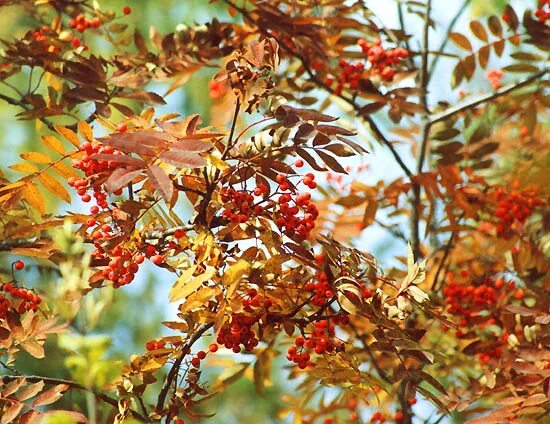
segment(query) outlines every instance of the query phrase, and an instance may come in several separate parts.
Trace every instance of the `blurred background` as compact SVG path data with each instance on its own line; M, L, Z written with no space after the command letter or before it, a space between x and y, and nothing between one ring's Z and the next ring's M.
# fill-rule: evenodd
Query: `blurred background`
M159 323L174 316L175 307L166 307L167 295L173 276L157 268L144 266L135 282L121 290L102 290L101 294L93 293L73 323L77 333L60 337L47 345L48 358L41 361L23 356L16 366L24 373L69 378L99 387L109 383L133 352L143 352L145 341L170 332ZM230 390L214 398L204 406L204 412L218 412L215 417L203 420L214 423L275 423L288 422L283 415L278 416L279 410L284 407L281 397L289 387L283 359L276 364L279 374L273 376L273 386L262 396L257 395L253 383L244 377ZM173 32L179 24L198 25L217 17L221 20L230 20L226 7L220 2L211 3L206 0L110 0L101 2L107 9L118 10L129 5L134 11L125 18L125 23L139 28L143 34L148 34L150 26L154 25L161 34ZM33 121L17 121L16 116L21 110L0 100L0 151L2 155L2 171L10 178L17 175L6 167L17 161L19 152L43 150L38 134L46 129ZM205 69L199 72L185 85L166 98L167 104L157 108L157 113L177 112L183 116L198 112L206 123L210 122L211 100L207 95L209 82L216 70ZM393 257L405 253L406 245L389 237L384 229L370 226L356 242L357 246L374 254L383 268L396 265ZM375 145L370 145L370 154L365 160L369 168L363 175L367 184L396 178L400 172L394 166L388 151ZM1 7L0 38L20 37L33 25L17 6ZM507 0L471 0L455 26L457 31L465 31L471 17L481 18L491 14L501 15ZM463 0L434 1L433 19L440 25L438 31L432 33L432 46L439 47L449 21L464 4ZM433 81L433 92L439 98L454 104L458 98L457 90L451 90L448 76L452 70L454 61L440 60ZM25 278L32 286L44 291L54 293L61 277L56 273L50 272L39 264L27 259L30 266ZM387 5L394 2L374 0L366 2L386 26L398 27L396 9ZM469 91L488 91L491 87L480 71L469 86ZM418 16L406 15L407 33L419 34L422 22ZM430 405L420 401L415 407L420 423L434 412ZM109 54L110 46L100 40L89 40L91 50ZM351 121L350 125L359 128L358 140L371 144L372 140L361 123ZM525 7L533 7L536 2L528 0L510 1L520 15ZM77 402L85 412L93 400L75 396L67 402ZM25 87L28 82L27 74L10 81L15 87ZM57 204L55 199L49 198L50 205L61 213L67 210L67 204ZM162 95L167 85L154 84L149 89ZM412 161L407 145L399 148L408 163ZM2 255L0 265L4 267L16 259ZM419 39L412 37L411 49L418 49ZM0 93L9 93L10 87L0 84ZM498 58L493 60L488 68L499 68ZM389 132L392 124L386 121L382 126ZM209 380L216 380L219 376L213 374ZM117 123L118 117L113 114L112 120ZM441 423L453 421L445 418ZM446 76L439 79L437 74Z

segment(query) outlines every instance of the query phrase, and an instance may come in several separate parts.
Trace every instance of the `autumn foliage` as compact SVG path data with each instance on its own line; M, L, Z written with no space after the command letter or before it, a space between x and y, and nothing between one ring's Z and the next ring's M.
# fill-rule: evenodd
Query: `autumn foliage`
M467 34L432 19L432 0L386 2L417 21L418 30L385 27L362 1L222 0L228 17L162 34L153 28L147 37L124 21L139 9L139 1L114 11L107 1L0 1L0 8L20 8L27 18L24 35L2 40L0 98L18 119L37 122L41 151L21 151L20 161L0 170L0 367L0 422L36 423L62 416L70 422L207 422L215 412L204 402L241 379L252 380L260 397L275 380L290 380L278 420L301 423L419 423L418 408L434 412L425 422L434 424L451 415L469 423L532 424L547 421L550 408L550 210L547 55L550 47L549 1L533 2L524 11L506 7L501 15L469 22ZM23 353L48 361L49 342L77 333L81 314L102 314L106 304L92 300L108 290L128 291L145 268L161 271L157 285L170 283L169 295L154 302L175 305L176 312L161 323L168 329L133 353L108 381L88 382L21 373L17 364ZM212 102L210 117L154 111L198 73L216 69L205 91ZM389 245L402 252L380 264L370 250L374 229L383 231ZM370 163L387 151L384 176L371 174ZM54 269L47 287L34 282L35 270ZM453 101L439 95L434 80L456 90ZM84 407L70 397L73 392L87 393L95 402ZM94 48L99 38L110 46L109 54ZM436 72L442 62L451 67L452 74ZM433 40L435 33L447 34L439 47ZM66 362L78 368L78 358ZM28 81L18 88L12 81Z

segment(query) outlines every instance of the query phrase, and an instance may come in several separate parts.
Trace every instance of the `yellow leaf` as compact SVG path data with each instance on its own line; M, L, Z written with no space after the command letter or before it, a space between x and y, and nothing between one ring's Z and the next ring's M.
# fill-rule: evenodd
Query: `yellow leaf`
M38 152L29 152L19 155L24 159L33 162L37 163L48 164L52 162L51 158L48 156L42 153Z
M53 126L57 132L67 140L73 144L74 146L79 147L80 145L80 141L77 134L73 131L65 127L57 125Z
M31 355L36 358L41 359L39 358L44 358L45 354L43 346L36 341L34 340L29 339L22 342L21 345L25 351L26 351Z
M9 190L13 190L20 187L25 185L27 183L26 179L18 181L15 182L2 187L0 187L0 192L6 191Z
M62 143L56 137L50 136L42 136L41 138L44 144L49 147L49 148L62 155L65 155L65 150Z
M43 197L40 192L35 185L29 182L23 188L23 192L25 200L42 215L46 214L45 213L45 201Z
M166 364L166 359L164 358L151 358L145 362L141 367L140 371L143 372L152 372L157 370L161 368Z
M226 170L229 166L229 164L221 159L216 157L216 156L209 154L208 159L212 165L213 166L218 169L222 171Z
M71 177L79 178L79 174L72 168L68 166L61 162L57 162L52 164L52 166L57 173L60 175L65 179L69 179Z
M71 197L69 193L61 183L55 178L48 174L43 173L39 174L39 178L43 185L51 192L60 198L68 203L71 201Z
M196 269L196 265L193 265L181 275L175 283L170 292L170 301L176 301L185 298L197 291L201 287L203 283L211 279L216 271L216 267L207 267L205 272L195 277L192 276Z
M29 163L18 163L20 164L16 164L9 166L9 168L19 172L32 173L38 172L38 168L36 166Z
M77 125L78 131L88 142L92 142L93 140L93 131L91 126L85 121L80 121Z
M250 268L250 263L243 259L239 259L236 263L232 264L223 275L222 280L223 285L227 288L228 293L227 294L228 298L231 298L243 276L249 272Z

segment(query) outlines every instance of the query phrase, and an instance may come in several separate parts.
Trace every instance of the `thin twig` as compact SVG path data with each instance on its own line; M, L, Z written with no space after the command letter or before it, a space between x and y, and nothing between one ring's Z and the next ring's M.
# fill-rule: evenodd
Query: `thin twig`
M420 98L420 102L424 112L423 117L424 123L422 127L421 145L418 152L416 174L417 175L421 174L425 159L431 124L428 118L429 114L428 101L428 87L429 83L428 66L429 36L431 5L431 0L428 0L426 7L426 13L423 31L422 60L420 72L420 85L421 91ZM420 208L421 186L417 181L413 181L413 194L411 218L411 237L412 247L415 258L421 257L419 224L420 222Z
M447 26L446 34L441 44L438 49L438 54L434 58L430 66L429 70L428 81L430 80L432 75L434 72L436 65L446 46L449 40L449 35L453 30L460 17L464 12L467 8L471 1L472 0L465 0L461 7L457 13L450 22L448 28Z
M431 125L449 118L464 111L472 109L482 104L493 100L532 83L544 77L548 72L549 68L546 68L526 78L502 87L494 92L483 95L464 103L448 109L437 114L431 115L430 122Z
M156 406L156 412L159 413L163 408L169 390L173 382L177 376L182 362L192 346L199 338L215 324L213 323L208 323L200 326L197 330L183 346L180 355L174 362L170 369L163 386L159 394Z

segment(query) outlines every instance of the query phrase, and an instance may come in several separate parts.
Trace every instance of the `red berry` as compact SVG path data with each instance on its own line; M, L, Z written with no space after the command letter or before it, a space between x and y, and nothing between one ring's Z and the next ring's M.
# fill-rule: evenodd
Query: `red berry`
M218 349L218 345L214 343L213 343L209 345L209 351L213 353L217 351Z
M74 37L71 42L72 46L74 49L78 48L81 44L81 40L79 39L80 38Z
M182 229L177 229L174 233L174 237L178 239L181 238L183 238L186 234L184 230Z
M164 257L161 255L155 255L151 257L151 261L156 265L161 265L164 261Z
M135 256L134 261L137 264L142 264L144 262L145 258L142 254L139 254Z
M294 164L296 166L294 167L300 168L304 166L304 161L301 159L297 159Z
M132 10L129 6L125 6L123 9L123 13L126 15L127 15L131 14Z
M117 127L117 131L120 132L126 132L127 128L127 124L125 123L120 123Z
M23 261L19 260L14 263L15 270L23 270L25 266L25 263Z

